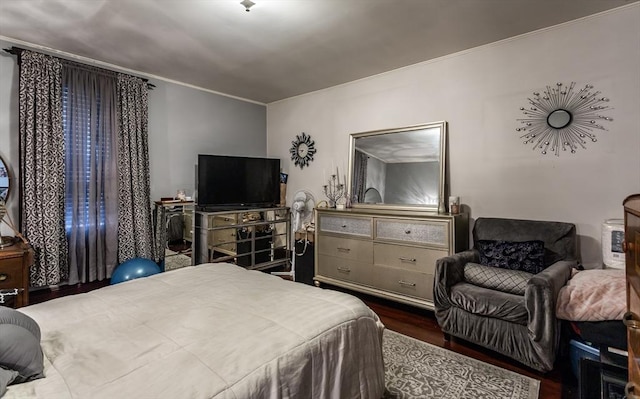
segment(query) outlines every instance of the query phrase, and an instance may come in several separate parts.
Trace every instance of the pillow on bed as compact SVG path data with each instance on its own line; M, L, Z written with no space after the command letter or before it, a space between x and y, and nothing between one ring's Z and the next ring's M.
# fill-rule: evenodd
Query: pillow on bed
M505 269L518 270L524 271L530 273L537 274L545 268L545 257L544 242L539 240L519 242L487 240L478 240L475 244L480 256L480 264L487 266L497 267Z
M35 321L26 315L16 310L9 308L0 306L0 349L0 367L7 370L12 370L18 373L11 383L20 383L44 377L43 371L44 367L43 360L43 354L40 344L40 340L41 336L39 327Z
M8 385L12 383L18 374L18 372L16 371L10 370L6 370L0 367L0 397L1 397L6 393L6 389Z

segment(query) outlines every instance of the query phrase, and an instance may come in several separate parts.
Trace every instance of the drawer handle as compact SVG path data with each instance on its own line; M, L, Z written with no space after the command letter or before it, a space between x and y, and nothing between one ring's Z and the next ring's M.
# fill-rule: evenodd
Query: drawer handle
M401 280L398 282L401 286L414 287L417 285L414 283L408 282Z
M405 232L405 234L411 234L411 230L409 229L407 229L403 232Z
M4 281L8 279L9 277L9 275L2 273L4 274L0 274L0 281Z
M346 253L350 252L350 248L338 247L337 246L337 250L340 252L348 252Z
M638 320L634 317L635 315L631 312L626 312L623 317L623 322L628 329L631 330L640 330L640 321Z
M405 262L414 263L418 260L414 258L411 258L399 257L399 259L401 262Z
M348 226L346 224L342 224L341 227L341 228L345 228Z
M339 272L346 273L350 273L351 270L349 268L341 267L337 267L337 269Z

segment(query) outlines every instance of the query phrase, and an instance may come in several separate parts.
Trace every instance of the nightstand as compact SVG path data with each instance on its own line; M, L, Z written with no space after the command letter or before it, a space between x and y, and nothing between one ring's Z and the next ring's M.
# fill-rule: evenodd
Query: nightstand
M33 262L33 251L29 245L18 241L13 245L0 249L0 289L17 289L21 292L17 296L15 302L15 307L27 306L29 302L29 269Z

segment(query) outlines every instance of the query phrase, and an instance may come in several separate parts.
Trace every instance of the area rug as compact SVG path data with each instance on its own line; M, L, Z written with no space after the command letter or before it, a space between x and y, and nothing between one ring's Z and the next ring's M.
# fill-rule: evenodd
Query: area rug
M386 384L385 399L433 398L444 399L458 399L462 398L475 399L538 399L540 381L474 359L406 336L386 329L383 338L383 351L386 371L385 376Z
M165 256L164 260L165 264L165 271L169 271L191 265L191 259L189 256L172 251L168 249L165 249Z

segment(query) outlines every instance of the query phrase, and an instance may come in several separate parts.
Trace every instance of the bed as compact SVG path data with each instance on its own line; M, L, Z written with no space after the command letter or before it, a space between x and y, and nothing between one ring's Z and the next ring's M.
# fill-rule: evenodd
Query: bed
M216 263L184 268L22 308L21 312L33 318L41 329L41 344L44 354L44 378L7 387L6 398L255 398L381 398L384 391L384 370L381 347L383 326L376 315L360 300L350 295L291 282L258 271L248 271L232 264Z

